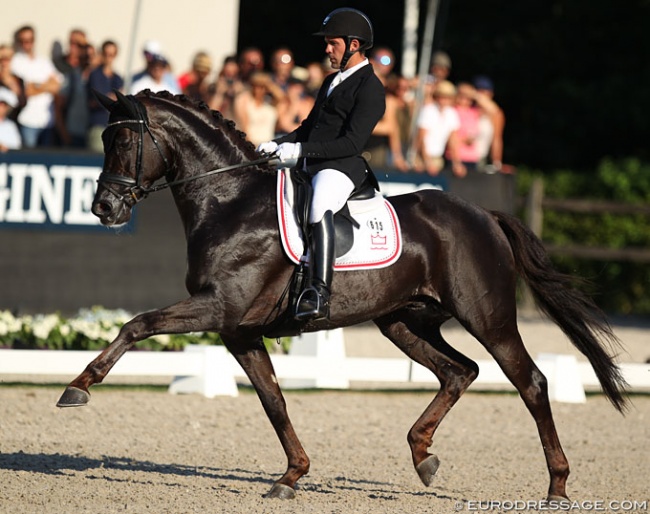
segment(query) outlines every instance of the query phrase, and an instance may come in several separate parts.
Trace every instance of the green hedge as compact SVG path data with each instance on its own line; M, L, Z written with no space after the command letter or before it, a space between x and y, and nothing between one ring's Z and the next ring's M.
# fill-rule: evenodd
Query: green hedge
M543 177L546 197L561 199L572 198L605 200L631 204L650 205L650 165L635 159L614 160L604 159L592 174L565 170L542 173L538 171L518 168L518 194L526 196L534 177ZM593 284L594 290L590 292L601 307L610 313L644 315L650 315L650 263L605 260L591 260L569 257L552 256L552 260L558 269L564 272L586 278ZM561 245L575 244L598 247L621 248L650 248L650 216L639 214L591 214L560 212L545 210L542 237L545 242Z

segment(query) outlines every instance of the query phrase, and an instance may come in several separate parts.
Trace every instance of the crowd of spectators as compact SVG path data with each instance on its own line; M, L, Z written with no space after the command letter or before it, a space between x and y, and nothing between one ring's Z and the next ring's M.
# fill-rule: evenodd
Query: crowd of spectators
M248 47L215 66L208 52L198 50L186 70L173 70L159 41L147 41L142 49L143 69L134 75L127 85L113 65L119 50L116 42L107 40L96 46L90 42L84 30L76 28L70 30L66 49L56 41L49 56L38 56L34 51L37 32L33 26L22 26L15 31L12 44L0 44L0 150L57 146L102 152L101 134L108 121L108 114L96 100L92 89L111 97L114 90L135 94L145 89L183 94L208 105L234 121L254 145L294 130L310 111L322 81L332 71L326 59L297 66L291 47L277 47L266 60L260 48ZM454 84L450 79L453 62L447 53L435 52L424 84L419 86L417 78L407 79L395 70L395 54L387 46L376 46L368 56L386 91L386 112L376 127L363 155L373 169L422 172L436 175L446 168L461 178L468 173L507 171L502 164L504 113L495 101L493 82L484 75Z

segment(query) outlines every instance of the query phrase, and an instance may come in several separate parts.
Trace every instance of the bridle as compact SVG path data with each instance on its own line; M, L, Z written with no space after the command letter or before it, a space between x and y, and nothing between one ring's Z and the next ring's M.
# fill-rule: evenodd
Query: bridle
M210 176L215 174L265 163L278 158L273 154L263 154L261 158L208 171L201 174L188 177L147 187L142 184L144 172L142 163L143 155L143 144L145 132L149 135L165 165L165 176L169 175L171 167L147 121L145 109L136 99L130 98L135 107L139 118L114 121L107 125L101 137L106 138L111 131L124 127L138 132L135 178L116 174L102 170L97 182L120 200L131 206L146 198L150 193L159 191L177 185ZM127 193L121 193L112 187L113 184L128 187Z
M145 198L148 194L147 188L142 185L144 173L142 164L143 156L143 144L145 131L149 134L155 146L165 165L165 173L169 173L170 167L169 162L165 156L156 138L152 132L147 121L146 112L140 102L131 99L132 106L134 106L138 116L137 119L128 119L115 121L108 124L105 129L102 135L102 139L107 139L113 131L123 127L128 128L138 133L135 178L111 173L103 169L97 181L101 185L107 190L119 199L130 205L132 205ZM128 187L127 193L121 193L112 187L113 184Z

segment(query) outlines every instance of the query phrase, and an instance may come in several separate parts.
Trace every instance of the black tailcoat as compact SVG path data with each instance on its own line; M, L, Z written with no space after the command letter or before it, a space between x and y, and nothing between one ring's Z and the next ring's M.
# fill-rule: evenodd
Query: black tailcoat
M315 104L307 118L292 132L275 140L278 143L289 142L302 144L302 157L306 159L306 171L312 175L325 168L332 168L340 171L349 176L356 186L362 182L366 173L366 163L361 154L377 122L383 117L385 110L385 94L383 85L374 73L372 66L368 64L355 72L335 87L328 98L327 92L336 73L327 76L318 93ZM298 167L302 169L303 164L299 162Z

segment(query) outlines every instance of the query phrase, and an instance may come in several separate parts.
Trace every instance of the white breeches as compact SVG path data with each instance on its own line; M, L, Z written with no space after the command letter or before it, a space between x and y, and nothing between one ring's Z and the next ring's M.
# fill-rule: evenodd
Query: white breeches
M323 169L316 174L312 179L313 194L309 221L311 224L319 222L322 218L326 211L330 210L334 213L338 212L345 204L354 189L354 185L350 178L340 171L333 169Z

